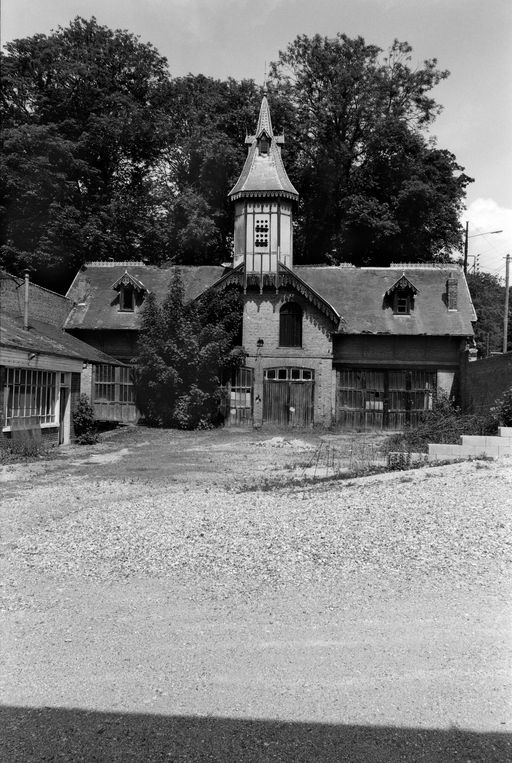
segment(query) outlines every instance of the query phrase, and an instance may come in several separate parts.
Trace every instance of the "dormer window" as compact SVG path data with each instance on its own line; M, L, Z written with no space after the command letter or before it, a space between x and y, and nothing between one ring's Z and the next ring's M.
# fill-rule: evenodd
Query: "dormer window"
M118 291L118 308L120 312L134 312L137 305L141 303L145 293L149 293L147 289L141 281L126 270L123 275L112 285L112 289Z
M132 285L131 284L127 285L122 285L120 289L119 296L119 310L126 312L133 312L135 307L135 291Z
M394 300L394 310L395 314L399 314L404 315L410 314L411 308L411 302L409 294L405 292L396 292Z
M414 299L418 291L411 281L406 277L404 273L386 292L384 296L384 306L392 307L394 315L410 315L414 308Z

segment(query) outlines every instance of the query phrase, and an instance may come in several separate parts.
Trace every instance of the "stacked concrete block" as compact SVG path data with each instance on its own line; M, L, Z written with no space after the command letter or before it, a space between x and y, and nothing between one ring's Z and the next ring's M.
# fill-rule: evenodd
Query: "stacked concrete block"
M462 436L460 444L429 444L428 449L428 461L451 460L482 457L495 458L505 456L512 456L512 427L500 427L497 436Z

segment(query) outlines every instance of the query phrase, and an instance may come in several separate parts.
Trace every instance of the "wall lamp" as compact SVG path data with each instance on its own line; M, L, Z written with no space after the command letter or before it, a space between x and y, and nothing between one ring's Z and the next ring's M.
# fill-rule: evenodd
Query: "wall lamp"
M263 347L264 343L264 341L262 338L258 338L257 343L256 343L259 350Z
M29 362L37 357L38 357L39 353L37 352L31 352L33 353L29 353L28 358Z

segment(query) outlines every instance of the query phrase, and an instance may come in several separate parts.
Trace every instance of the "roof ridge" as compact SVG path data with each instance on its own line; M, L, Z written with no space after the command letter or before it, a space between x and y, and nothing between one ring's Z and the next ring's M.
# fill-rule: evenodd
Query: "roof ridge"
M148 267L144 261L113 261L110 260L106 261L89 261L84 263L84 267L129 267L127 266Z

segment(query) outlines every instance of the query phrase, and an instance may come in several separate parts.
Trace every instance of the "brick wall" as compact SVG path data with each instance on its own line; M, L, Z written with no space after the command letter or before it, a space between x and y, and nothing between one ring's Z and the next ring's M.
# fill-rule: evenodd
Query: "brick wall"
M254 424L261 424L263 414L261 402L263 398L263 373L267 368L292 366L314 370L314 423L328 426L332 423L333 386L331 324L322 313L297 295L293 294L293 301L297 302L303 310L302 339L302 347L279 347L279 313L281 306L292 298L291 294L285 293L265 292L261 295L257 293L248 294L244 309L243 345L248 354L246 365L254 369ZM257 343L260 338L264 341L262 347L258 348Z
M55 326L62 327L72 307L72 302L64 296L43 288L31 282L29 288L29 319L42 321ZM21 317L24 315L25 286L23 277L16 277L0 272L0 305L5 312Z
M70 439L72 443L75 439L75 436L73 422L73 414L77 409L81 391L81 374L77 373L72 373L71 375L70 398L71 396L70 405L71 414L70 427ZM89 400L90 398L90 394L88 394Z
M470 362L466 359L461 371L461 402L464 407L477 413L486 413L494 403L508 388L512 387L512 352Z

